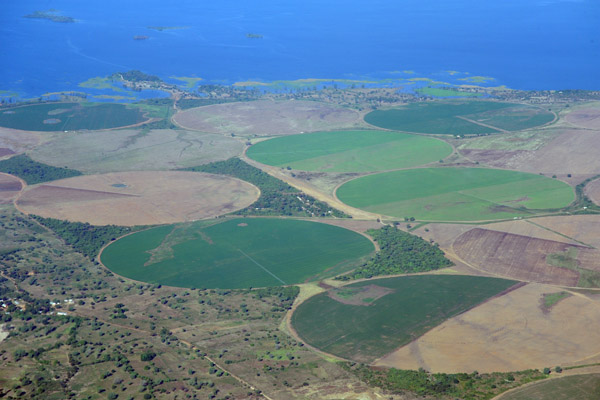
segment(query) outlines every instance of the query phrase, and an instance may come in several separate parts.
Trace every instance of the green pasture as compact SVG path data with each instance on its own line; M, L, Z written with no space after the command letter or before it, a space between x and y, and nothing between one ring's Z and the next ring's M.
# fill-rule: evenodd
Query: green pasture
M499 133L504 130L513 131L527 129L547 123L554 119L554 114L539 108L517 104L487 101L467 100L463 101L427 102L412 103L402 107L384 110L376 110L369 113L364 117L365 121L372 125L387 129L409 132L452 135L470 135Z
M480 97L484 95L482 93L461 91L454 89L449 88L431 87L427 86L429 87L425 87L414 90L423 95L434 97Z
M373 280L349 285L343 288L357 288L373 285L392 289L392 292L364 305L344 304L329 297L327 293L321 293L307 300L298 307L292 316L292 323L299 336L307 343L323 351L345 358L365 362L370 362L417 338L444 321L469 309L515 284L515 281L483 277L443 275L423 275Z
M422 168L369 175L347 182L337 190L336 195L343 202L354 207L372 212L399 218L412 217L421 220L450 221L474 221L504 219L532 215L540 210L562 208L571 203L575 198L572 188L563 182L538 175L513 171L477 168Z
M106 247L101 257L102 262L115 273L136 280L180 287L213 288L242 288L286 285L333 276L351 270L374 251L374 246L368 239L355 232L326 224L297 220L257 218L246 218L229 220L211 225L214 221L201 221L193 223L163 226L144 231L123 238Z
M596 400L600 398L600 374L587 374L583 375L578 375L562 377L558 379L552 379L546 380L514 390L499 397L499 400Z
M144 112L136 107L112 103L44 103L0 110L0 126L21 130L42 131L100 130L131 125L145 121Z
M379 171L411 167L443 159L453 152L451 146L441 140L403 133L364 130L360 131L344 131L322 132L281 137L257 143L248 149L247 156L264 164L281 167L290 167L297 170L331 172L360 172Z

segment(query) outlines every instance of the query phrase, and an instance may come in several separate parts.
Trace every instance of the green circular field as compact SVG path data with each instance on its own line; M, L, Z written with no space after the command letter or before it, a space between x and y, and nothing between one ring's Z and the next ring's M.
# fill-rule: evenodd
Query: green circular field
M555 114L540 108L517 104L499 102L468 100L466 101L430 102L412 103L399 108L372 111L365 116L364 120L371 125L387 129L419 133L453 135L470 135L499 133L507 131L517 131L542 125L553 121Z
M162 226L127 236L111 244L102 252L101 260L104 265L117 274L139 281L182 287L213 288L242 288L275 286L299 283L333 276L352 269L374 250L373 244L363 236L355 232L327 224L297 220L254 218L229 220L211 225L214 221L200 221L196 223Z
M420 220L443 221L475 221L501 219L527 216L534 214L534 210L551 209L565 207L575 199L572 188L564 182L529 173L479 168L422 168L369 175L348 182L339 187L336 194L339 199L348 205L371 212L399 218L412 217Z
M331 172L360 172L379 171L411 167L443 159L452 153L452 147L441 140L403 133L364 130L360 131L343 131L321 132L281 137L257 143L247 150L248 157L264 164L281 167L290 167L297 170Z
M467 310L515 284L515 281L484 277L441 275L422 275L364 281L324 292L310 298L298 306L291 319L292 324L301 339L320 350L345 358L361 362L371 362L378 358L415 339L446 320Z
M34 131L59 131L108 129L136 124L148 120L144 116L142 111L136 108L130 108L123 104L105 103L47 103L0 110L0 126L14 129Z

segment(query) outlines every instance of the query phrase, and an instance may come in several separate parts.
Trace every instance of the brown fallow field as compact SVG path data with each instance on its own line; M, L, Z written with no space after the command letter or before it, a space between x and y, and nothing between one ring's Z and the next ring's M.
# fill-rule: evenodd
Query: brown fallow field
M11 203L14 198L18 196L22 188L22 184L19 179L11 175L3 173L0 173L0 204L6 204Z
M557 241L536 238L504 232L475 228L458 237L453 246L455 253L470 265L494 275L525 281L545 283L573 287L577 286L580 278L580 273L576 270L549 264L547 260L547 256L565 254L570 249L574 249L576 255L575 259L579 266L588 270L600 271L600 251L581 245L569 244Z
M251 184L234 178L204 173L175 171L142 171L134 172L111 173L100 175L80 176L27 187L17 201L17 207L25 213L72 221L85 222L95 225L111 224L128 226L152 224L162 224L196 220L213 217L241 209L253 203L259 197L259 190Z
M359 112L334 105L308 101L284 101L280 102L265 100L261 101L229 103L199 107L179 112L172 118L175 123L184 128L204 132L228 135L255 136L270 136L296 134L306 132L354 127L359 126L361 122Z
M480 372L510 371L557 366L565 366L590 362L590 356L600 353L600 330L595 328L600 317L600 300L575 292L565 292L564 298L548 307L544 307L544 297L550 294L561 293L562 289L547 285L530 283L505 295L491 299L485 303L445 322L409 344L377 360L374 365L408 369L422 368L435 372L470 372L476 370Z

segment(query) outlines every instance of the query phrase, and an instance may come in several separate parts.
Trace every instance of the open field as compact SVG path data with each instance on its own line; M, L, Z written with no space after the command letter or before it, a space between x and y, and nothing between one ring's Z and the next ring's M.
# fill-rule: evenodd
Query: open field
M181 287L230 288L241 288L285 285L321 279L351 270L373 251L374 247L369 240L355 232L329 225L299 220L292 220L257 218L243 218L221 222L215 221L209 226L208 221L182 225L171 225L155 228L127 236L108 246L101 255L102 262L115 273L137 280Z
M514 285L514 281L481 277L442 275L424 275L372 280L352 284L317 295L307 300L298 307L292 316L292 324L300 337L309 344L321 350L341 357L363 362L371 362L398 347L408 343L441 323L445 320L459 314ZM362 304L358 305L355 300L359 296Z
M598 250L582 246L555 241L535 238L521 235L479 228L475 228L459 236L452 247L458 256L471 265L493 274L519 280L552 284L572 287L579 286L594 286L595 281L600 282L600 254ZM591 279L590 274L596 274L598 279Z
M87 222L94 225L105 225L110 224L127 226L170 223L208 218L227 213L246 207L258 198L259 192L253 185L234 178L216 175L191 172L173 172L141 171L133 172L112 173L101 175L81 176L28 187L18 200L18 207L25 212L49 218L65 219L70 221Z
M160 170L182 168L228 159L242 153L243 144L237 140L220 135L178 130L168 130L124 129L106 131L78 133L72 132L56 134L51 140L29 153L32 158L38 161L57 166L65 166L88 173L97 173L138 170Z
M36 146L41 142L41 134L37 132L22 131L18 130L0 127L0 159L2 158L9 157L14 154L18 154L34 148Z
M600 248L600 231L598 227L600 223L600 215L573 215L571 216L562 216L537 218L531 222L550 230L561 234L578 241L585 245Z
M585 188L585 194L596 204L600 204L600 179L590 182Z
M6 204L11 203L14 198L18 195L22 188L22 185L19 179L8 174L0 173L0 204Z
M566 121L576 126L596 130L600 130L600 102L589 103L574 107L566 113L565 118Z
M515 371L533 368L541 368L574 363L600 351L600 331L591 328L600 316L600 303L582 295L572 295L562 299L549 308L543 307L544 294L560 292L560 288L538 284L530 284L496 298L451 319L436 327L415 341L377 360L376 365L407 369L423 368L436 372L467 372L475 370L482 372L505 371Z
M378 131L365 131L343 131L321 132L309 134L281 137L258 143L250 147L246 153L248 157L264 164L281 167L290 167L297 170L329 172L362 172L379 171L411 167L437 161L446 157L452 153L452 147L440 140L415 135Z
M600 396L600 374L585 374L581 375L568 376L544 381L529 385L525 387L516 389L497 398L497 400L597 400Z
M554 114L539 108L509 103L470 100L469 101L435 102L412 103L400 108L373 111L365 116L365 121L369 124L383 128L408 132L453 135L471 135L497 133L508 131L516 131L526 129L545 124L554 120Z
M534 214L528 209L547 209L565 207L574 200L573 190L565 183L536 175L511 171L476 168L424 168L418 169L387 172L358 178L340 186L336 192L337 197L343 202L353 207L394 217L412 217L422 220L470 221L489 220L519 217Z
M191 109L180 112L173 117L173 121L184 128L205 132L223 134L228 136L232 134L244 136L271 136L295 134L315 131L354 127L360 124L359 112L333 105L309 101L291 101L279 102L261 101L230 103L206 106Z
M120 104L108 103L93 104L89 103L49 103L11 108L0 113L0 126L21 130L36 131L94 130L127 126L137 124L146 120L141 110Z

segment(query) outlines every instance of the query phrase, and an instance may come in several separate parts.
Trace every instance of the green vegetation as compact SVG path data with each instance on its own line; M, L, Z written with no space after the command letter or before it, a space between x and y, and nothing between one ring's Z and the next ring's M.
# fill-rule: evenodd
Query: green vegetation
M387 129L410 132L451 135L475 135L497 133L504 131L521 130L541 125L550 122L554 119L554 114L545 110L516 104L487 101L470 101L425 102L409 104L403 107L385 110L375 110L365 116L365 121L370 124Z
M45 103L12 108L8 111L0 112L0 126L22 130L41 131L92 130L107 129L137 124L146 120L141 110L116 103Z
M381 275L387 275L424 272L451 266L453 263L445 257L443 252L437 247L417 236L402 231L394 227L386 226L376 230L372 229L366 232L380 245L380 251L369 261L350 273L335 279L348 280L370 278Z
M2 172L17 176L24 180L29 185L77 176L82 175L79 171L67 168L60 168L51 166L34 161L26 155L22 154L5 160L0 161L0 172Z
M204 98L182 98L177 101L176 106L181 110L216 104L219 104L231 102L231 100L216 99Z
M580 265L577 259L578 251L576 247L569 247L564 253L552 253L547 255L546 259L546 263L550 265L575 271L579 274L579 279L577 285L578 287L587 288L595 288L600 287L600 272L583 268Z
M533 215L540 210L557 209L569 205L574 199L573 190L564 182L533 174L504 170L473 168L425 168L419 169L396 171L365 176L351 181L341 186L336 193L340 200L352 206L372 212L400 218L408 216L423 220L462 221L495 220Z
M133 82L163 82L158 76L146 74L138 70L131 70L124 72L116 72L108 78L115 79L122 79L126 81Z
M421 88L414 90L418 93L427 96L444 98L445 97L481 97L483 93L473 92L468 92L455 89L451 88L439 87L428 87L430 86Z
M551 293L547 293L543 295L543 307L547 309L551 308L555 305L562 300L571 296L571 294L567 292L561 291L562 292Z
M62 16L57 14L57 10L50 9L52 10L41 11L41 10L34 11L33 13L24 16L24 18L39 19L43 19L59 23L73 23L77 21L73 18L68 16Z
M281 137L257 143L249 148L247 152L248 157L265 164L282 167L290 167L298 170L332 172L359 172L380 171L410 167L432 162L446 157L452 153L451 146L440 140L402 133L362 130L364 131L344 131L322 132Z
M94 226L87 223L72 222L50 218L45 218L38 216L33 216L33 218L53 231L69 245L93 261L98 254L100 249L109 242L127 233L140 229L140 227L133 228L110 225L104 226Z
M501 397L501 400L570 400L574 399L581 400L595 400L600 398L600 374L586 374L584 375L566 376L559 379L552 379L517 389Z
M354 288L372 291L378 288L386 294L376 300L365 305L355 305L345 299L344 303L331 297L329 292L322 293L310 298L299 306L292 316L292 323L301 338L309 344L321 350L338 356L363 362L370 362L415 339L444 321L469 309L515 284L517 282L501 279L467 276L439 275L421 275L415 276L370 280L348 285L343 288Z
M401 370L393 368L384 370L371 368L362 364L344 363L344 367L372 386L380 387L392 393L400 394L409 391L422 396L433 396L445 398L459 398L465 400L485 400L490 399L507 390L535 381L543 379L547 377L538 370L531 370L503 373L492 373L480 374L476 372L451 374L441 373L431 373L424 370Z
M280 180L252 166L237 158L232 158L225 161L214 162L209 164L183 169L183 170L228 175L251 183L259 188L261 192L259 199L255 203L244 209L234 213L238 215L261 215L266 216L279 215L309 217L315 216L344 218L349 216L340 211L330 207L325 203L319 201L303 193Z
M358 233L326 224L297 220L255 218L231 219L210 225L216 221L203 221L187 224L162 226L127 236L109 245L102 254L102 262L115 273L137 280L181 287L240 288L286 285L330 277L351 270L373 251L373 244Z

